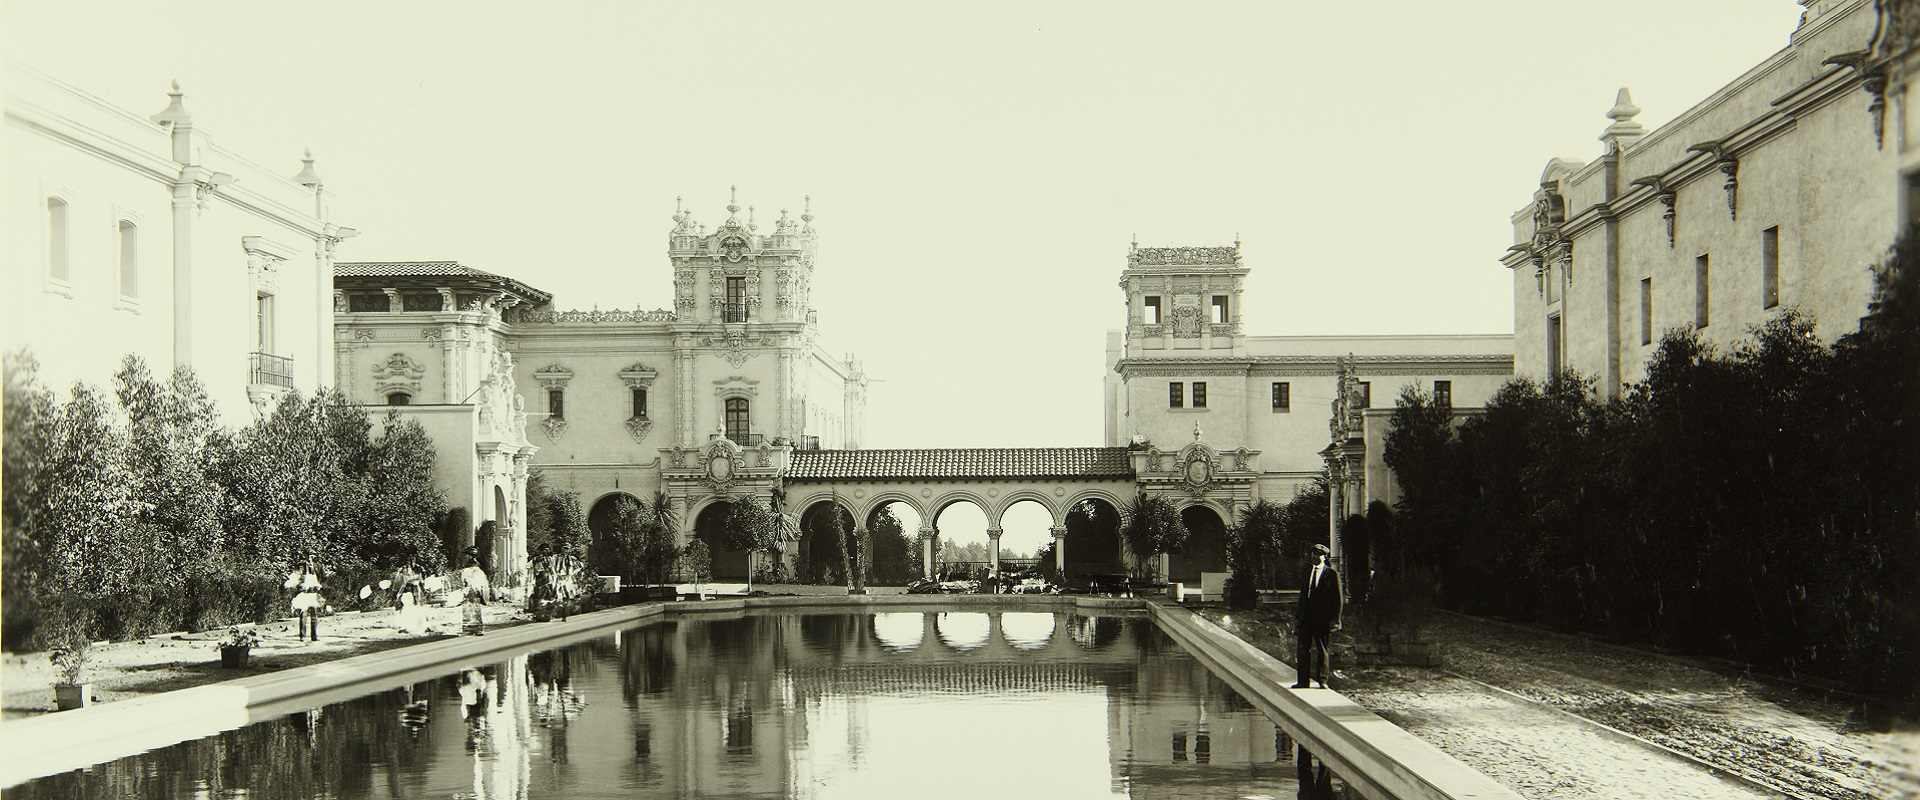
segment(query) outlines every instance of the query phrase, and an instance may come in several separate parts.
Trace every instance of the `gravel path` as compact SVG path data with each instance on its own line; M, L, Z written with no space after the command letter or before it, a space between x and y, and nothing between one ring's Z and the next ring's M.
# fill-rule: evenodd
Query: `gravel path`
M1333 688L1532 799L1780 797L1780 792L1759 791L1692 760L1661 751L1573 717L1595 721L1800 796L1846 800L1920 797L1920 782L1913 779L1920 729L1907 724L1897 732L1865 730L1845 702L1759 684L1662 656L1541 631L1452 615L1439 615L1429 627L1430 637L1444 645L1446 671L1406 667L1347 670ZM1231 615L1227 628L1285 660L1292 661L1290 621L1259 612ZM1216 621L1227 615L1206 611Z

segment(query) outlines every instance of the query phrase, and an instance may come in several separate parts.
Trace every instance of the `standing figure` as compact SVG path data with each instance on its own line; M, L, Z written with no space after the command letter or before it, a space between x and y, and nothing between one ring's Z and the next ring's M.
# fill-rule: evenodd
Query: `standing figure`
M530 572L532 580L532 590L529 597L529 610L535 621L549 621L552 616L552 606L555 600L555 585L549 545L542 544L537 547L533 556L530 560Z
M480 564L477 549L470 546L465 553L466 566L459 572L463 583L463 633L471 635L482 635L483 616L482 607L487 604L491 588L487 574Z
M1328 640L1332 632L1339 629L1344 599L1339 575L1328 563L1330 552L1326 545L1315 544L1315 564L1308 570L1298 606L1296 632L1298 643L1296 666L1298 677L1293 689L1309 688L1309 681L1317 681L1322 689L1328 688L1326 681L1330 672Z
M319 613L326 603L321 593L322 586L314 557L310 554L303 565L290 572L284 586L295 591L289 607L297 619L299 627L296 641L318 641L317 624Z

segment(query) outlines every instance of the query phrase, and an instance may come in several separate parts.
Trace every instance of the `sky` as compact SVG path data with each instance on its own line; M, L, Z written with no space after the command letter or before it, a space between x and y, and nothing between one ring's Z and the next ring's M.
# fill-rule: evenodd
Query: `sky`
M1129 245L1241 245L1249 275L1241 315L1248 335L1511 333L1512 274L1497 261L1512 242L1510 214L1527 203L1551 157L1594 158L1618 88L1629 86L1649 128L1669 121L1787 43L1802 7L1791 0L1394 0L1371 3L1003 3L283 2L0 0L5 55L133 112L158 112L177 78L197 126L223 147L292 176L309 146L331 194L333 221L363 232L340 247L341 260L453 260L555 293L557 308L671 308L671 270L664 251L677 202L710 228L725 220L730 186L763 226L810 203L820 240L812 294L825 347L859 357L871 378L863 447L1101 446L1105 331L1124 326L1124 297L1117 285Z

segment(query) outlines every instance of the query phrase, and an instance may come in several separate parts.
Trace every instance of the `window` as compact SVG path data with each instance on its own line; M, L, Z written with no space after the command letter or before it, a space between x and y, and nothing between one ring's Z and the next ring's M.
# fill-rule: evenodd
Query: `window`
M1199 732L1195 734L1193 755L1195 764L1210 764L1210 735L1206 732Z
M724 321L730 323L742 323L746 321L746 282L744 277L727 277L726 282L726 300Z
M361 293L357 293L348 295L349 311L356 313L384 313L391 310L391 303L385 294Z
M637 418L647 418L647 390L643 388L635 388L631 390L632 400L632 417Z
M1452 408L1451 381L1435 380L1433 384L1433 401L1436 407L1445 408Z
M404 406L410 404L410 395L405 392L395 392L387 395L387 404L391 406Z
M1192 395L1193 401L1192 406L1195 408L1203 408L1207 407L1206 382L1194 382L1192 386Z
M1562 323L1560 315L1555 315L1548 318L1546 335L1547 358L1548 375L1558 375L1562 368Z
M443 300L437 293L401 293L402 311L413 312L437 312L442 310Z
M1188 760L1187 747L1187 735L1183 732L1171 734L1172 760L1175 762L1184 762Z
M1371 408L1371 390L1370 382L1364 381L1357 382L1359 390L1358 408L1363 409Z
M565 416L564 407L564 391L560 389L550 389L547 394L550 418L554 420L564 420Z
M1274 382L1272 386L1272 410L1281 412L1290 411L1290 382Z
M1771 309L1780 305L1779 247L1778 236L1779 230L1777 226L1762 230L1761 254L1762 258L1762 279L1763 309Z
M1643 346L1652 344L1654 327L1652 318L1653 310L1653 299L1652 278L1646 278L1641 281L1641 289L1640 302L1641 316L1640 323L1641 343Z
M1211 323L1222 324L1230 322L1228 310L1228 296L1219 295L1211 297Z
M48 242L47 246L48 260L48 277L56 281L66 282L70 279L68 256L68 204L62 199L49 197L46 202Z
M742 398L730 398L725 401L725 436L737 444L746 445L750 431L749 422L749 400Z
M1706 328L1710 323L1709 311L1709 255L1701 255L1696 258L1695 271L1696 294L1695 323L1696 328Z
M256 351L262 353L274 353L275 347L274 295L266 293L262 293L257 296L256 307Z
M1143 323L1149 325L1157 325L1162 323L1161 298L1152 296L1144 298Z
M1173 382L1169 384L1169 408L1182 408L1184 405L1183 392L1183 384L1178 382Z
M137 226L130 221L120 220L117 225L118 272L119 294L125 298L134 298L138 296L138 240Z

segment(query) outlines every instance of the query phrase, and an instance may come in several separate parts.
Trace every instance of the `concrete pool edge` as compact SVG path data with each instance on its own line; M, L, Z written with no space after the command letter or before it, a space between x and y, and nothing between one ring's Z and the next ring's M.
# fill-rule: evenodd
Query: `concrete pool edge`
M629 606L578 615L565 622L531 623L490 630L484 637L461 636L259 675L0 724L0 788L235 729L265 716L336 702L403 682L411 674L441 674L501 653L588 639L657 619L710 617L759 611L836 611L931 609L962 611L1047 611L1081 609L1108 612L1143 612L1187 650L1301 740L1368 796L1416 798L1519 798L1516 794L1332 691L1289 691L1294 672L1255 647L1181 608L1138 598L1047 595L838 595L741 598Z
M1284 727L1366 797L1429 800L1476 798L1519 800L1522 796L1333 690L1294 690L1290 688L1297 676L1293 669L1262 650L1195 614L1180 607L1148 602L1147 609L1158 626L1247 699Z

